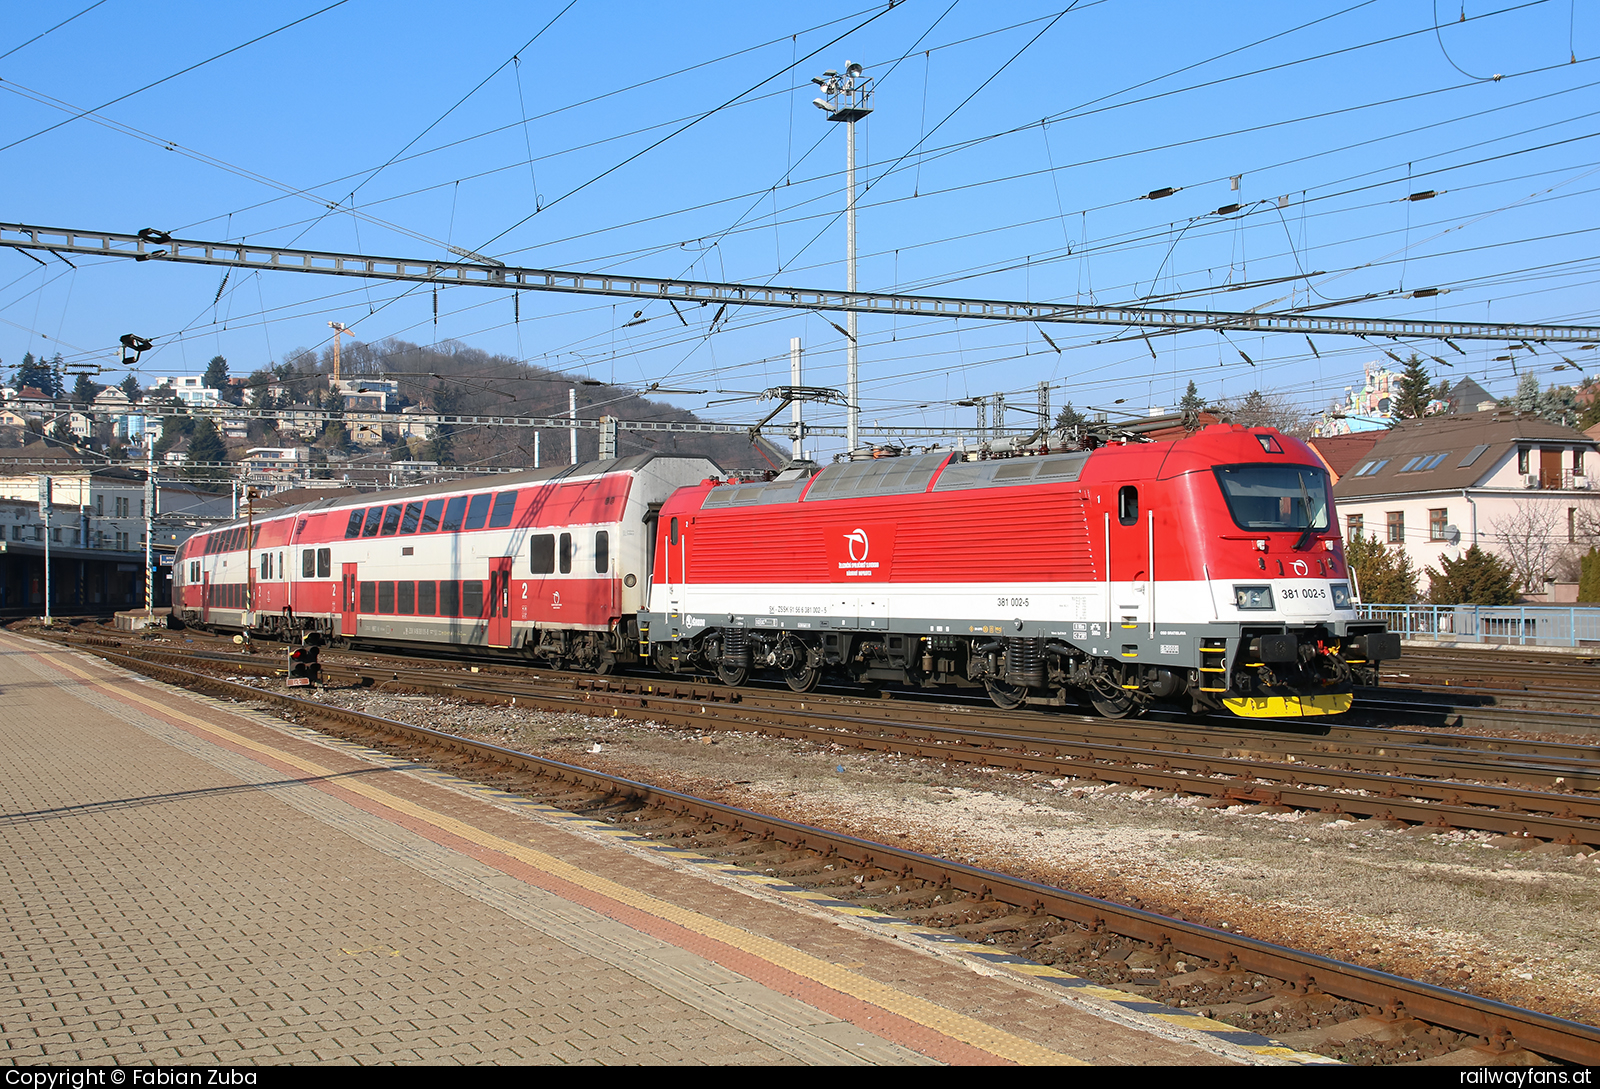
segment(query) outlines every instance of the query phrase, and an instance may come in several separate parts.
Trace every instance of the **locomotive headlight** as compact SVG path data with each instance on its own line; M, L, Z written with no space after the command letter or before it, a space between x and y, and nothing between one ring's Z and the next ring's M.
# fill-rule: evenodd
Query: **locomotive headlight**
M1241 610L1272 610L1274 607L1271 587L1266 585L1253 585L1243 586L1235 585L1234 590L1236 607Z
M1352 599L1348 584L1344 583L1333 583L1330 587L1332 605L1335 610L1345 610L1353 607Z

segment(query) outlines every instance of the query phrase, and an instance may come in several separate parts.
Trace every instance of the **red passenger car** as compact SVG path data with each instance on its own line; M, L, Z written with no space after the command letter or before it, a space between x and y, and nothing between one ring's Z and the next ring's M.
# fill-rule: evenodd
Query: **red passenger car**
M271 635L317 632L334 641L386 645L455 644L519 650L536 659L603 671L637 656L636 617L647 593L654 511L680 486L718 474L717 466L704 459L650 455L358 497L328 499L239 521L190 538L177 555L175 598L180 616L191 624Z

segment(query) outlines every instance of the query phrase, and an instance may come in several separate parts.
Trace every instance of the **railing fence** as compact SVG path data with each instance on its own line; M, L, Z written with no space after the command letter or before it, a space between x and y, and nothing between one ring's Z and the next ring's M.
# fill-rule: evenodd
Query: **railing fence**
M1358 607L1363 618L1383 621L1389 629L1407 639L1433 639L1444 642L1576 647L1600 645L1600 605L1562 606L1398 605L1364 604Z

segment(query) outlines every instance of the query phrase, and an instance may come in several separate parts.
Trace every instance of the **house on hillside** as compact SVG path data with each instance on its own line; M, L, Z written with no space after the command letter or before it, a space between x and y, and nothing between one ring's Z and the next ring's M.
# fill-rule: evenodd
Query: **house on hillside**
M1401 421L1384 435L1356 465L1341 475L1334 490L1346 540L1363 531L1404 549L1419 572L1447 557L1454 559L1476 544L1508 561L1534 595L1575 553L1587 550L1600 523L1600 493L1595 492L1595 477L1600 475L1600 443L1581 432L1535 417L1490 410Z

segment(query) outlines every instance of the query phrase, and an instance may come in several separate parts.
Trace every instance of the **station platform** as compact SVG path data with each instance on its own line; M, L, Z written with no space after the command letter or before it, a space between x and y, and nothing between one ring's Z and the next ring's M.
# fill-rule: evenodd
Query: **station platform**
M0 1033L7 1061L22 1064L466 1063L719 1064L1270 1064L1311 1060L1254 1035L799 890L783 882L627 835L626 831L303 730L271 716L155 683L78 652L0 632L1 917L6 953L0 979Z

